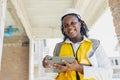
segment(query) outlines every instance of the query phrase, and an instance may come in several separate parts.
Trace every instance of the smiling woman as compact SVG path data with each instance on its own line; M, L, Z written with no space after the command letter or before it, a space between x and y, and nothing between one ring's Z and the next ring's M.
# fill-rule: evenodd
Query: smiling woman
M43 62L43 66L44 68L48 68L52 67L57 69L59 72L55 79L58 80L87 80L111 80L112 76L112 70L109 59L108 58L106 55L106 54L101 46L100 41L98 40L89 38L88 34L87 36L88 30L88 29L85 23L81 18L77 11L75 9L71 9L71 8L66 10L64 15L61 18L61 24L62 22L61 30L64 36L64 40L61 42L56 44L56 46L54 50L54 56L62 57L64 56L69 57L73 57L76 59L71 63L67 62L66 60L62 60L62 63L66 65L62 65L55 63L54 65L50 65L50 64L48 61L48 56L44 57Z
M62 17L61 20L62 24L61 28L62 32L65 37L64 40L69 37L71 36L67 36L71 33L72 34L74 32L78 32L79 38L81 34L81 37L84 36L88 37L87 33L88 31L88 29L84 21L82 19L81 21L81 16L79 15L77 11L70 9L68 9Z

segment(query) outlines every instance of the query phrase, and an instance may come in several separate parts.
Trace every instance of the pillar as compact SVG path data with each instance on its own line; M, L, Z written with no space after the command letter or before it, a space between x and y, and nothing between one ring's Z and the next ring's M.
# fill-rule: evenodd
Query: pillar
M115 26L115 31L117 36L118 42L118 49L120 52L120 0L108 0L109 6L112 13L114 26Z
M5 20L5 16L6 10L7 0L0 0L0 69L1 71L1 67L2 53L3 44L4 32Z

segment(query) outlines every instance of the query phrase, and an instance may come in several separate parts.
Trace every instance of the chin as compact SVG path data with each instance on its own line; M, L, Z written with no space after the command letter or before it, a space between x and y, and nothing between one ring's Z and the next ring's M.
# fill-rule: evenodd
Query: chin
M77 37L73 36L68 37L71 39L75 39Z

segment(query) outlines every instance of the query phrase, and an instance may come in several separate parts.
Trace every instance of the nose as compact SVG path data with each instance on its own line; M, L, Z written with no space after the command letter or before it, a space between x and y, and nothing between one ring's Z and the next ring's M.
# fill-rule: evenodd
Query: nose
M74 26L70 24L69 23L68 28L72 28Z

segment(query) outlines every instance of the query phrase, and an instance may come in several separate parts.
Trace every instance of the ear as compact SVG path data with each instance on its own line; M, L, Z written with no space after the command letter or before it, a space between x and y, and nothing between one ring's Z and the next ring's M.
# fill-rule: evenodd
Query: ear
M80 22L80 25L82 25L82 21L78 21Z

